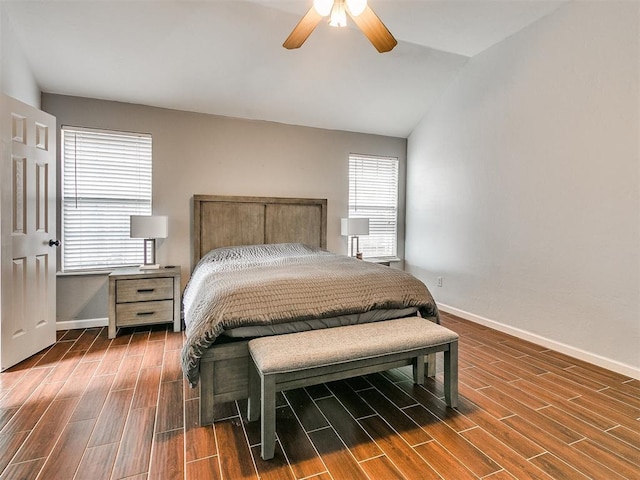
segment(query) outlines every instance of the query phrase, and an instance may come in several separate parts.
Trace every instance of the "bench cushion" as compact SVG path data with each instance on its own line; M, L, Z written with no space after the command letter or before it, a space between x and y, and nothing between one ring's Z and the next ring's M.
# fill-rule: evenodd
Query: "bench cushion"
M393 353L401 353L428 347L447 344L458 339L458 334L429 320L419 317L405 318L295 333L252 339L248 344L250 353L258 369L264 374L283 373L383 356Z

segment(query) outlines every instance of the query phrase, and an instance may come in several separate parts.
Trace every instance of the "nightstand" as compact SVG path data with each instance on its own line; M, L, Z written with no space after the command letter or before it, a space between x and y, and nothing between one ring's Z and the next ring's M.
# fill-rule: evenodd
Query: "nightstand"
M391 260L387 259L383 259L372 257L368 257L370 258L365 258L364 261L368 261L367 262L379 264L379 265L390 266Z
M110 339L115 338L118 327L127 327L161 323L174 323L174 332L179 332L181 328L180 305L180 267L172 267L153 270L142 270L138 268L126 268L114 270L109 276L109 316L108 335Z

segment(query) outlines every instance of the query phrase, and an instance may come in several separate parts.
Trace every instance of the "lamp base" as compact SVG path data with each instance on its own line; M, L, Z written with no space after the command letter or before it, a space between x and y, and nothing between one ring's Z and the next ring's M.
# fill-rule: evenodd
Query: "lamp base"
M138 267L142 270L148 270L159 269L161 265L157 264L143 264Z
M155 239L144 239L144 263L140 267L141 270L148 270L159 269L160 265L156 263L156 243Z
M359 251L359 238L357 235L353 235L350 239L351 243L351 256L353 257L357 256L356 255ZM357 246L354 253L354 240L356 241L357 245Z

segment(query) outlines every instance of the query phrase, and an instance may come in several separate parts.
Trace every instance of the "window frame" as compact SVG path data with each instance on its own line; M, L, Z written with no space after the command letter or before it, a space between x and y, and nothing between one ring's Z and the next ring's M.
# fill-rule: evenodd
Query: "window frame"
M62 242L60 253L60 269L62 273L74 273L110 271L116 268L139 265L143 262L143 239L133 239L129 237L129 215L152 215L153 177L153 140L151 134L110 129L104 129L70 125L61 125L60 130L60 201L60 226ZM80 155L77 150L68 158L66 148L67 135L82 135L106 138L110 136L121 137L121 141L102 150L98 150L82 155L85 165L92 165L92 160L98 162L87 170L94 173L92 178L101 173L101 182L104 178L104 172L99 171L110 158L119 156L113 151L121 148L120 159L120 176L126 180L126 185L112 180L108 185L116 187L113 191L125 191L119 202L116 194L104 195L103 185L99 185L95 195L86 195L79 190L83 188L82 182L77 182ZM75 202L77 207L81 202L86 207L90 201L97 205L104 205L104 211L96 207L95 212L103 211L107 217L111 215L119 217L117 222L106 220L102 231L95 231L87 236L95 241L87 241L86 245L94 245L83 252L80 240L76 243L69 231L72 221L68 212L68 204L71 200ZM143 157L137 165L137 181L129 182L132 162L130 154L135 151ZM89 257L95 253L106 253L119 261L106 261L98 254L94 263L83 260L71 260L71 256ZM69 192L67 180L74 182L75 191ZM70 162L74 162L74 173L70 174L67 170ZM78 231L85 228L82 222L74 226ZM126 148L126 143L138 145L130 149ZM87 211L76 218L88 218ZM70 241L73 246L70 253L68 249ZM87 159L92 155L94 159ZM99 225L93 228L103 227Z
M391 261L398 260L398 246L400 220L398 217L400 209L400 161L398 157L351 153L349 157L348 166L349 173L348 184L348 217L353 218L370 218L370 236L359 236L360 249L365 259L377 259ZM390 177L392 183L385 195L387 201L393 201L393 205L368 203L358 205L354 205L352 197L352 171L358 167L351 164L358 161L381 164L390 163L384 167L392 170ZM383 242L391 243L391 247L387 248L383 246L371 247L372 239L383 235L385 229L381 222L387 221L392 217L394 223L392 235L386 234L387 238ZM372 211L381 211L390 209L393 213L389 215L370 215ZM375 196L370 194L371 199Z

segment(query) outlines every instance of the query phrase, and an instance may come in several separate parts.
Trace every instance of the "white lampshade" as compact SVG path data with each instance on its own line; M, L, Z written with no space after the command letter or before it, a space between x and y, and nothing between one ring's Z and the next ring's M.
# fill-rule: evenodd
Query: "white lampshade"
M369 218L341 218L341 235L345 236L356 235L369 235Z
M130 218L130 238L143 238L147 239L166 238L168 234L168 220L167 216L148 216L132 215Z
M367 0L346 0L347 7L348 7L352 16L359 16L365 9L367 5Z
M314 0L314 7L319 14L324 17L329 15L333 6L333 0Z

